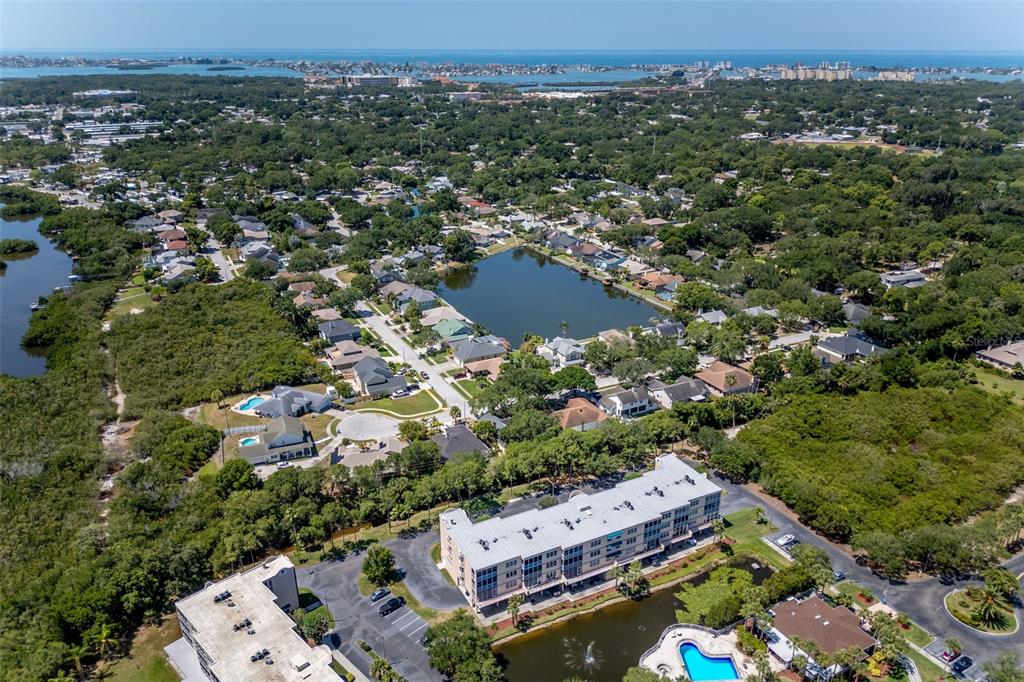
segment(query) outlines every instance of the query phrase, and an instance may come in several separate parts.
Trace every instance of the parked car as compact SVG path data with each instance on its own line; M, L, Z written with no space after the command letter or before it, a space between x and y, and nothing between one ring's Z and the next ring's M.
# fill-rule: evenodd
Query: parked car
M833 571L833 575L835 582L840 582L846 579L846 575L843 571L837 569L837 570Z
M404 597L392 597L378 609L381 617L385 617L402 607L405 603Z
M409 391L404 389L393 392L391 395L390 398L398 398L405 397L409 395Z
M794 535L791 534L787 534L780 537L776 540L776 544L781 547L785 547L793 543L796 539Z
M951 665L951 672L957 677L963 677L964 673L973 665L973 661L970 657L962 656Z
M381 587L376 590L370 595L371 602L376 602L390 594L390 590L385 587Z
M286 461L279 461L276 466L280 469L286 468L290 466L290 463Z
M947 662L951 662L955 660L960 656L960 652L948 649L944 649L941 653L941 657L943 661Z

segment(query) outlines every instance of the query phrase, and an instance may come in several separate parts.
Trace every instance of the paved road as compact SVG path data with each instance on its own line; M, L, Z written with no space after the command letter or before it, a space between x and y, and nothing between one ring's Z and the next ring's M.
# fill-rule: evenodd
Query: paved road
M235 274L227 259L222 252L222 245L216 240L211 237L209 241L209 248L204 249L203 255L208 258L216 265L220 272L222 282L226 283L234 279Z
M464 415L470 414L470 408L466 399L451 386L439 370L439 366L431 364L420 358L416 350L388 326L384 317L376 314L364 303L360 302L355 308L361 313L360 321L366 324L402 357L403 361L407 363L414 369L427 374L431 386L440 397L450 406L458 406ZM439 415L439 420L445 420Z
M712 478L725 491L720 512L725 515L744 509L759 506L765 510L772 524L779 529L771 538L791 533L802 542L820 547L828 553L834 568L843 571L850 580L866 587L891 607L905 614L937 638L925 650L937 657L941 652L945 638L954 637L962 643L964 654L975 660L975 665L967 671L967 676L977 679L983 675L982 664L992 660L1005 651L1015 651L1024 657L1024 627L1011 636L986 636L959 622L945 611L943 598L951 589L981 582L975 579L946 581L934 578L908 583L894 583L853 562L850 557L825 539L767 504L766 500L746 487L733 484L722 478ZM1020 555L1005 566L1018 577L1024 569L1024 555ZM1017 609L1018 622L1024 619L1024 610Z
M330 561L313 566L296 568L299 585L310 589L326 603L335 619L333 635L326 640L343 653L367 676L373 660L356 644L360 640L366 641L380 654L389 660L398 672L412 682L433 682L442 678L430 666L425 652L419 642L428 627L427 623L407 606L384 618L379 616L378 610L383 601L375 603L359 594L357 584L363 558L362 554L353 554L339 561ZM413 595L425 606L447 610L467 605L458 591L448 584L431 563L430 548L436 538L435 532L424 532L408 538L397 538L385 543L395 554L397 567L405 572L405 584Z

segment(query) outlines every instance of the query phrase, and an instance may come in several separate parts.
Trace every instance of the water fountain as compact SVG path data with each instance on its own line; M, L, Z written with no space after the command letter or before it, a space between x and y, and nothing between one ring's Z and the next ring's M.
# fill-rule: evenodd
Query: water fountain
M596 650L594 641L590 641L585 647L577 640L573 638L569 638L562 640L566 649L565 655L565 659L567 666L573 669L591 672L600 668L602 661L602 657L600 652Z

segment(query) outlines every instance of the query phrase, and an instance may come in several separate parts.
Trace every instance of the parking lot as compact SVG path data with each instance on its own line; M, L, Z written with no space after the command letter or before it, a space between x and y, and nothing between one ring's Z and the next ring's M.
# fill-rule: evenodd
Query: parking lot
M391 595L374 602L359 593L357 583L364 555L352 554L341 560L297 568L298 585L310 589L326 604L335 620L335 627L326 640L329 645L338 649L368 676L372 658L357 643L364 640L380 655L388 660L399 673L412 682L441 680L440 675L430 667L426 652L419 642L430 625L406 605L383 617L378 613ZM434 533L422 533L412 537L390 540L386 544L395 554L397 566L405 572L405 584L421 603L432 608L448 610L466 605L457 590L446 583L430 562L430 547L436 540Z

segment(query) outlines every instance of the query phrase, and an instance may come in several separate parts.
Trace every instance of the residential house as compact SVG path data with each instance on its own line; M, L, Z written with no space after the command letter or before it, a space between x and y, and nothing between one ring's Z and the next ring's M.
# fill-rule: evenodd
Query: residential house
M404 377L395 375L384 361L378 357L365 357L352 367L353 381L360 392L371 397L376 397L389 395L406 387L406 381Z
M333 369L351 377L353 367L366 357L379 358L379 353L374 349L363 346L352 340L345 340L337 343L326 350L327 356L327 364Z
M337 343L341 341L350 340L354 341L360 338L361 334L360 329L345 320L341 319L324 322L318 325L319 333L322 338L330 343Z
M324 297L317 297L310 291L302 291L292 298L294 304L298 307L304 309L319 309L328 305L328 299Z
M646 387L652 400L664 409L669 409L678 403L697 402L706 400L708 396L708 391L705 385L699 380L681 375L675 382L667 383L655 378L648 380Z
M397 297L414 286L402 281L396 280L383 285L379 290L382 295L390 299Z
M493 337L476 337L463 340L450 344L453 350L453 359L460 365L464 366L468 363L503 356L508 352L505 347L499 340Z
M374 261L369 267L371 276L375 278L379 285L384 285L402 279L402 274L395 264L390 262L386 263L379 261Z
M438 306L424 311L421 320L421 324L425 327L433 327L443 320L457 320L465 322L466 318L454 308L447 306Z
M627 344L632 345L633 341L629 336L620 330L616 329L611 329L598 332L598 338L605 343L610 344Z
M626 256L622 254L606 249L603 249L594 254L584 257L583 260L590 266L603 271L610 270L618 266L626 260Z
M857 334L848 332L844 335L819 339L812 353L826 365L856 362L880 355L888 350Z
M677 321L671 321L663 320L644 330L661 338L682 338L685 334L685 326L681 323Z
M859 327L864 320L872 316L872 312L869 307L855 302L849 302L843 305L843 313L849 325L855 327Z
M600 406L608 415L620 418L632 417L646 413L656 409L647 390L642 387L633 389L621 390L604 396L599 402Z
M303 281L299 282L293 282L288 285L288 290L298 293L305 292L312 292L316 286L316 282L310 281Z
M679 282L683 281L683 277L672 273L652 270L641 275L638 280L638 285L642 287L657 291L672 282Z
M395 305L397 309L403 312L411 303L415 302L421 311L428 310L439 305L439 299L435 293L419 287L410 287L394 297Z
M240 457L254 465L283 461L316 455L316 449L312 437L299 419L291 416L279 416L266 425L251 444L241 444L239 450Z
M152 215L148 215L134 220L129 220L125 222L125 227L134 231L142 233L154 231L158 227L164 224L162 220Z
M544 245L553 250L561 252L568 252L573 247L581 243L580 240L560 230L552 230L545 238Z
M260 416L274 418L282 416L298 417L309 412L322 413L331 407L336 393L333 388L329 388L327 394L322 394L302 389L285 386L276 386L271 392L271 397L264 401L253 408L255 413Z
M645 274L651 272L653 268L633 257L628 257L617 266L625 272L628 279L632 280L636 280Z
M438 336L442 342L450 346L454 344L468 339L472 337L473 331L472 327L462 320L458 319L443 319L432 326L431 328Z
M884 273L880 275L881 282L888 288L913 288L922 286L927 283L927 279L925 275L917 270L906 270Z
M247 262L255 260L268 264L276 268L280 268L280 256L272 246L266 242L250 242L242 246L240 254L243 260Z
M676 293L678 288L682 283L682 279L671 281L656 289L656 296L663 301L670 302L675 300Z
M980 360L1004 370L1011 371L1018 367L1024 365L1024 341L1018 341L995 347L990 347L976 353L976 357Z
M165 270L161 278L166 283L182 283L194 280L194 268L188 264L177 262L172 265Z
M573 365L584 364L584 348L577 340L570 338L556 337L540 345L536 350L537 354L546 359L552 367L562 368Z
M492 381L496 381L500 375L502 366L506 360L502 357L495 357L487 359L475 361L466 363L464 367L471 374L475 376L485 376Z
M183 216L183 212L173 209L167 209L156 214L158 218L162 220L164 223L177 224Z
M713 325L719 325L725 322L729 317L722 311L717 309L710 311L702 311L698 313L697 318L698 319Z
M564 408L553 412L552 416L557 420L562 428L578 431L587 431L599 427L609 416L600 408L584 398L575 397L568 400Z
M601 247L591 243L582 241L572 246L568 250L569 255L577 259L583 260L588 257L593 256L601 251Z
M744 393L753 393L757 391L757 378L745 370L731 365L720 360L716 360L707 368L698 372L695 377L703 382L713 395L720 396Z
M326 307L327 308L314 309L311 314L321 322L338 320L342 319L340 312L334 308Z
M778 311L773 308L765 308L762 306L754 306L743 309L741 312L752 317L760 317L765 316L773 318L773 319L778 317Z
M491 449L472 432L466 424L461 422L445 428L442 432L432 435L431 440L438 444L441 456L446 460L458 453L479 453L489 457Z

